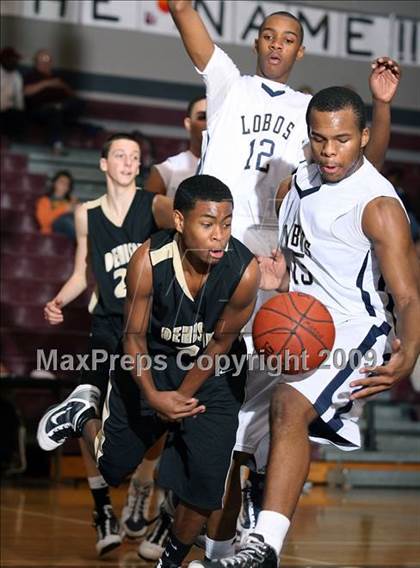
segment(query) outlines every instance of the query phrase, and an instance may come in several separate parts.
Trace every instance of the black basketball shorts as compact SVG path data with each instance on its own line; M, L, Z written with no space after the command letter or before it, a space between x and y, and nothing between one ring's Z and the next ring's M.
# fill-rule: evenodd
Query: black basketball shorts
M238 413L244 397L246 370L234 377L228 374L210 377L195 396L206 406L206 411L193 418L184 419L179 423L170 423L162 421L142 397L139 389L129 373L119 370L112 374L104 409L102 430L97 437L97 457L99 469L107 482L112 486L117 486L140 464L148 448L152 446L164 432L168 432L167 440L160 462L158 483L162 488L170 489L185 503L207 510L215 510L221 507L238 424ZM159 390L174 390L173 380L169 380L165 389L161 374L158 383Z

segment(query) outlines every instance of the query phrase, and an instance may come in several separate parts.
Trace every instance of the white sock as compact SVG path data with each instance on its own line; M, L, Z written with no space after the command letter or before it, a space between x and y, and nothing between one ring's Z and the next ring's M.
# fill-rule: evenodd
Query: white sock
M213 540L207 536L205 538L205 555L208 559L212 560L216 560L228 557L234 555L234 537L228 540L220 541Z
M279 513L272 511L263 510L259 513L257 523L254 532L263 536L265 542L271 546L276 551L277 557L279 554L290 525L290 520L285 516Z
M89 487L91 490L98 489L102 489L108 487L108 485L102 475L97 476L93 477L88 477L87 479Z

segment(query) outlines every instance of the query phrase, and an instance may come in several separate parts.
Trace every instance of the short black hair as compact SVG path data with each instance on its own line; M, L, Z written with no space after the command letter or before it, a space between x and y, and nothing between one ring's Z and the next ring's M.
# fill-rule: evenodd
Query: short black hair
M204 99L206 99L206 95L203 93L204 94L195 97L189 101L187 108L187 117L190 118L194 105L198 102Z
M258 31L258 35L260 35L263 29L268 18L272 16L278 16L287 17L293 20L298 23L300 31L300 44L302 45L304 37L304 30L301 21L295 16L291 13L286 11L277 11L270 14L265 18L260 26Z
M183 213L193 210L198 201L207 201L222 202L227 201L231 203L233 208L233 198L230 190L221 180L209 175L195 175L182 181L175 194L173 208Z
M324 112L330 112L342 110L350 107L354 112L359 130L362 131L366 126L366 110L362 99L356 92L346 87L338 86L332 86L324 89L315 94L308 106L306 114L306 122L309 129L310 115L313 110Z
M120 132L122 133L116 133L108 137L104 143L101 150L101 158L108 158L109 151L111 146L113 142L117 140L126 139L134 142L138 144L139 148L141 148L140 142L138 138L133 134L126 133Z

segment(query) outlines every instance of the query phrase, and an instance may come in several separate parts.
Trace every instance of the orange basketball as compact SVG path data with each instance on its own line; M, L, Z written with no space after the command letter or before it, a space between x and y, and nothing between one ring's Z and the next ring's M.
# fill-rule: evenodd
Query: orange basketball
M266 356L276 356L281 358L281 368L283 373L290 374L300 373L317 368L327 357L334 344L335 336L335 327L331 316L327 308L313 296L298 292L280 293L262 305L254 319L252 332L255 349Z

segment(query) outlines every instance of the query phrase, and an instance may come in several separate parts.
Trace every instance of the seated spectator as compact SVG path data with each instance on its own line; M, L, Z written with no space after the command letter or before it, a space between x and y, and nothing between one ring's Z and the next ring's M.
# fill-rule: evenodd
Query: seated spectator
M51 181L51 187L47 194L37 199L35 215L43 234L59 233L64 234L75 241L74 211L77 201L71 194L73 189L73 180L72 175L67 171L63 170L56 173Z
M23 135L25 123L23 88L23 81L20 72L17 70L18 62L21 56L13 47L4 47L0 52L0 103L1 133L14 140L20 140Z
M34 67L26 76L24 80L24 92L27 109L30 119L47 126L48 132L48 142L53 145L53 150L57 153L61 153L63 149L63 138L65 126L74 124L83 107L83 102L75 96L71 88L52 68L52 57L49 51L43 49L36 53L34 59Z

